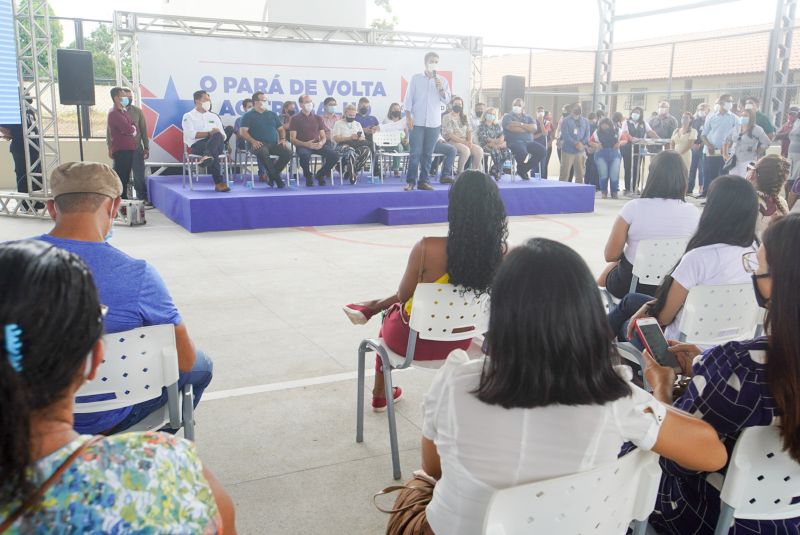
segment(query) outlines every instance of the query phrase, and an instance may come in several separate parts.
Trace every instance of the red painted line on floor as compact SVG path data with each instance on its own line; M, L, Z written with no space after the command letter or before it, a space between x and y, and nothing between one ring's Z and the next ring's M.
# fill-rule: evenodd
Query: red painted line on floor
M409 249L412 247L401 245L385 244L345 238L334 236L328 233L319 231L316 227L293 227L299 231L304 232L323 238L350 243L356 244L390 248ZM339 232L344 232L347 230L343 230Z

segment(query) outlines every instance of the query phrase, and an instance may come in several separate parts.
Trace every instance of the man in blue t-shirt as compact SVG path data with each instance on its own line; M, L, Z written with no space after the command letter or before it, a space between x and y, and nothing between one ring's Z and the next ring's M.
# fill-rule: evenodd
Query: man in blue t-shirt
M195 349L184 323L163 281L156 270L144 260L135 259L110 245L107 241L121 200L122 187L120 179L108 165L91 162L71 162L60 165L52 172L50 183L54 200L48 201L48 210L56 225L51 232L36 238L77 254L91 269L101 302L109 308L104 320L105 333L121 332L144 326L166 324L174 324L179 368L179 389L189 383L193 386L195 407L212 378L212 362L207 356ZM75 414L74 427L79 433L88 434L121 432L167 404L167 394L164 390L159 398L121 409L97 413Z
M542 175L542 163L546 157L546 148L534 139L539 127L537 121L524 112L524 101L520 98L515 98L512 104L512 111L503 116L501 123L505 140L517 163L517 174L524 180L529 180L529 170Z

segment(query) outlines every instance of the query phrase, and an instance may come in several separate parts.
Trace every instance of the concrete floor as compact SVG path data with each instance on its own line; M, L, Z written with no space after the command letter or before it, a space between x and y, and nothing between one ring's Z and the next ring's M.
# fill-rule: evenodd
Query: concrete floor
M149 210L146 227L116 227L111 243L129 254L150 261L162 274L198 347L203 348L215 362L214 378L197 412L197 443L202 459L224 484L235 501L238 531L244 534L383 534L386 518L372 506L372 494L393 483L386 417L368 411L365 420L365 443L355 444L356 352L360 339L377 335L378 320L357 328L349 323L340 309L346 303L384 296L396 290L410 247L422 236L446 235L446 224L386 228L382 225L264 230L190 234L155 210ZM581 253L595 273L603 268L602 250L614 219L624 201L598 200L595 213L510 218L510 241L516 245L535 235L563 241ZM430 370L413 368L397 374L396 381L406 393L398 407L398 428L404 479L418 466L422 398L434 374ZM30 237L50 230L50 222L0 218L0 241Z

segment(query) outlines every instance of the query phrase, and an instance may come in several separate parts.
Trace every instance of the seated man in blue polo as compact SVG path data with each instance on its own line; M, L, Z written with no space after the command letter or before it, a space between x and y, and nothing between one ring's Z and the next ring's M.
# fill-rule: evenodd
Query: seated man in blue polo
M502 119L503 134L507 145L517 163L517 173L524 181L529 179L529 171L536 173L542 173L541 166L546 157L546 148L533 138L538 128L535 120L524 112L524 101L520 98L516 98L512 104L512 112L504 115Z
M292 158L293 153L286 139L285 129L277 115L268 108L268 99L265 93L258 91L252 95L253 107L242 118L240 126L240 134L249 144L250 151L256 156L260 166L266 169L269 185L284 188L285 184L281 178L281 173ZM277 156L277 160L274 164L270 157L272 155Z
M85 262L92 272L102 303L109 308L104 320L105 333L122 332L148 325L171 324L175 326L179 371L179 388L189 383L193 386L195 407L212 378L212 362L207 356L195 349L186 327L163 281L154 267L143 260L135 259L107 243L121 200L122 187L120 179L108 165L91 162L69 162L59 166L52 172L50 183L54 200L48 201L47 208L56 225L49 233L35 238L76 254ZM126 408L96 413L75 414L74 425L76 431L83 434L117 433L129 428L166 404L168 395L163 391L160 397Z

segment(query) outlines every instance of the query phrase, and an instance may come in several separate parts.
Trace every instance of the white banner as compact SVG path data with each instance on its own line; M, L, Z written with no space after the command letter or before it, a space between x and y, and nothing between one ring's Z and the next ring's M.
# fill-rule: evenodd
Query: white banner
M296 101L301 94L310 94L319 114L324 99L329 96L336 98L339 113L348 102L356 104L360 97L369 97L372 113L381 121L385 118L390 104L403 101L407 84L412 75L423 70L425 49L417 49L339 44L276 41L139 33L138 40L142 103L152 140L150 159L154 161L180 161L182 150L180 125L183 114L193 107L192 93L201 88L210 94L214 110L226 125L231 125L243 113L241 102L257 90L266 93L275 112L280 113L284 100ZM454 95L462 96L469 106L471 59L469 50L436 50L440 57L440 75L448 79Z

